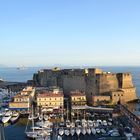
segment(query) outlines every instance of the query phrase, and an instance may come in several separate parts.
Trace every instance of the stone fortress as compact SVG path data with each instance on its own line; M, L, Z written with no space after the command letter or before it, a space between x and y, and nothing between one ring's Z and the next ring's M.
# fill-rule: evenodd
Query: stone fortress
M46 69L38 71L38 73L34 74L33 78L33 82L35 86L49 87L50 86L57 86L63 89L65 97L69 96L71 91L78 90L84 91L86 94L87 100L89 105L95 105L100 102L109 102L113 104L116 104L119 100L119 102L124 103L137 99L136 92L136 90L133 84L132 77L131 73L118 73L104 72L100 69L95 68L81 69L63 69L61 70L57 68L53 69Z

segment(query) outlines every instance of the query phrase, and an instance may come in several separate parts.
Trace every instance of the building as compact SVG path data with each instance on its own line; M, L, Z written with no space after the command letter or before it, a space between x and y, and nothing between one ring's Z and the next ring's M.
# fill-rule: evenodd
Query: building
M106 95L96 95L92 97L92 98L93 103L92 101L93 104L91 105L96 106L104 104L108 104L111 100L111 97Z
M46 107L56 109L63 108L64 102L64 97L63 92L58 92L58 89L56 92L56 90L54 91L43 91L37 94L36 101L37 99L37 106L40 107Z
M70 98L70 102L72 106L79 106L86 105L87 104L86 99L86 97L85 92L83 92L78 90L74 90L76 91L72 91L71 94Z
M31 106L31 104L34 98L35 92L35 88L31 87L28 87L24 88L21 92L17 93L14 97L13 102L10 102L9 104L9 108L15 110L29 110Z
M85 69L63 69L61 70L59 69L56 71L50 69L46 69L42 71L40 71L33 76L33 81L34 85L39 86L43 86L47 87L52 86L57 86L63 89L65 97L70 97L72 91L78 90L86 92L86 96L88 104L91 105L93 104L93 96L98 96L94 98L99 98L99 95L101 99L106 97L101 97L102 96L110 96L105 98L107 98L111 97L112 102L116 103L118 100L118 96L114 96L116 91L119 95L120 89L123 93L123 98L121 97L124 103L137 99L135 87L134 87L131 73L125 72L127 73L118 73L104 72L100 69L94 68L89 68Z

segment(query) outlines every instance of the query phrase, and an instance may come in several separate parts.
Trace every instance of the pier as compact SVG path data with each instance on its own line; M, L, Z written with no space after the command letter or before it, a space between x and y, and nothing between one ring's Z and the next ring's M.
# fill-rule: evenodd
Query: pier
M140 118L134 114L129 110L128 109L127 107L121 104L120 103L119 108L121 113L127 117L134 128L135 133L139 135L140 137Z
M100 113L112 113L113 112L113 108L97 107L83 106L74 106L73 105L72 110L92 110L93 112Z
M0 124L0 140L5 140L4 129L3 124Z

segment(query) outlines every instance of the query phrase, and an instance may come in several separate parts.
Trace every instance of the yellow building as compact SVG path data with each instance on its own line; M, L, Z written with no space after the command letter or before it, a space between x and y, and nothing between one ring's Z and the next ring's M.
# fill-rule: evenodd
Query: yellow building
M61 108L63 107L64 103L64 97L63 92L55 92L49 91L45 91L40 93L37 95L37 106L46 107L51 107L56 109Z
M23 110L27 109L26 110L30 108L31 103L35 94L35 89L32 87L28 87L24 88L21 92L16 94L14 97L14 98L13 102L10 102L9 104L9 108L11 109L17 110L21 110L25 109Z
M86 105L87 104L86 101L86 97L85 92L82 92L78 90L74 91L72 91L71 94L70 99L71 105L75 105L79 106L82 105Z
M105 103L103 104L107 103L111 101L111 97L108 95L109 96L105 95L96 95L92 96L92 105L94 106L99 105L103 103Z

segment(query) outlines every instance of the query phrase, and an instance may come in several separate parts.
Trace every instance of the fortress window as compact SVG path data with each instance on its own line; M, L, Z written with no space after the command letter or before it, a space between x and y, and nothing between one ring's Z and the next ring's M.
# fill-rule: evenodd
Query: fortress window
M95 83L97 84L98 82L96 79Z
M51 101L51 98L50 99Z
M116 96L115 93L114 96Z
M55 99L56 101L56 98Z

